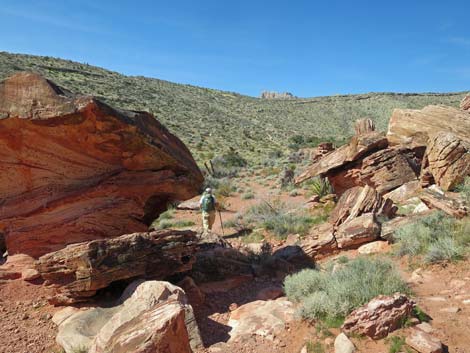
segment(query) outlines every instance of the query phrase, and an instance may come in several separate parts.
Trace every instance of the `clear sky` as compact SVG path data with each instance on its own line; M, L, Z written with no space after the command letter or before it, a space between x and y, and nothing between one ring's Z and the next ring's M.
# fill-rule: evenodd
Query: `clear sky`
M141 75L257 96L263 90L288 91L303 97L337 94L385 91L402 92L445 92L470 90L470 1L431 1L396 0L390 1L336 0L312 1L200 0L185 1L137 0L0 0L0 50L4 51L60 57L103 67L129 75Z

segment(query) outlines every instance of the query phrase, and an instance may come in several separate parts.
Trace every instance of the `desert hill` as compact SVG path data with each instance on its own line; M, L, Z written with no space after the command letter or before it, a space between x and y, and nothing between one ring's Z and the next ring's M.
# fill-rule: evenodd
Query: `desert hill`
M441 104L457 107L465 93L427 93L423 94L379 93L371 93L356 95L340 95L328 97L275 99L261 99L223 91L173 83L157 79L138 76L127 76L101 68L81 63L49 57L15 54L0 52L0 80L15 72L25 70L38 72L65 88L76 93L93 95L118 108L151 112L167 127L187 144L198 161L202 162L233 147L251 162L258 162L271 151L285 151L289 143L289 138L298 135L339 141L353 135L352 127L355 120L366 116L373 117L378 130L385 130L393 108L414 108L419 109L430 104Z

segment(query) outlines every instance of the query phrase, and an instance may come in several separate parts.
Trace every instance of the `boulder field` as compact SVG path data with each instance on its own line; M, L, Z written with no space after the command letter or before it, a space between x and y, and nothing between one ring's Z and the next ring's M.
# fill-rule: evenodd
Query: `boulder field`
M172 202L186 200L198 194L204 179L188 148L149 113L118 110L93 97L74 95L37 74L21 72L0 83L0 230L4 235L9 255L21 253L37 258L47 253L61 249L69 244L118 236L129 233L146 231L150 222Z

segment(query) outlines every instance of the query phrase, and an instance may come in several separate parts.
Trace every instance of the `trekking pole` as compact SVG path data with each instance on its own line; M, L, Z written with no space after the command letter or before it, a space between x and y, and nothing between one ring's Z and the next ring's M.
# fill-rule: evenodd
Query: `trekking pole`
M224 233L224 229L223 225L222 218L220 210L218 210L220 222L222 231L223 237L225 236Z

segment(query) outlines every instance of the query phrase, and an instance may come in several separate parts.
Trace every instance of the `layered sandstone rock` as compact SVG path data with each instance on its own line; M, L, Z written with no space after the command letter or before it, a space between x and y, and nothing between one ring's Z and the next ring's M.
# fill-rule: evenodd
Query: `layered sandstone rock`
M421 146L426 146L429 141L429 137L441 131L451 132L464 141L470 142L470 111L463 111L452 107L444 106L428 106L420 110L404 109L395 109L392 114L389 124L387 138L392 145L406 145L410 147Z
M451 190L458 186L470 172L470 144L459 139L455 134L447 132L440 132L431 137L425 154L421 174L421 183L424 188L435 183L445 191Z
M365 305L355 310L347 316L344 323L341 328L343 332L349 334L353 333L370 337L374 339L379 339L385 337L391 332L401 327L403 323L411 314L415 303L404 295L400 294L396 294L392 296L378 296Z
M391 217L395 213L396 209L391 200L383 198L376 190L367 185L363 187L358 186L348 189L340 198L335 208L330 215L329 222L336 227L344 223L360 216L363 214L370 213L377 215L382 215L387 217Z
M2 202L0 217L0 232L4 232L9 254L23 253L38 257L46 253L63 248L68 244L116 236L145 230L156 215L164 210L169 202L188 199L196 195L203 181L202 175L186 146L148 113L138 112L126 112L115 109L91 97L75 97L42 77L31 73L19 73L0 83L0 198Z
M339 168L327 174L328 178L336 193L340 195L350 188L359 185L368 185L373 187L382 195L387 193L407 183L417 180L419 171L419 164L414 161L419 160L413 151L405 148L387 148L371 154L343 168Z
M295 183L300 183L313 177L321 175L328 175L328 173L351 162L355 161L373 152L387 147L388 141L383 133L371 132L358 136L354 136L349 144L344 145L333 151L327 154L322 158L310 166L307 171L300 175L295 179Z
M50 301L55 304L71 303L85 300L95 294L97 290L104 288L113 282L140 277L158 279L163 279L175 273L186 271L190 269L194 261L194 254L196 239L196 234L188 230L183 231L166 230L147 233L135 233L105 240L98 240L70 245L58 251L44 255L37 262L37 270L44 279L57 288L57 295Z

